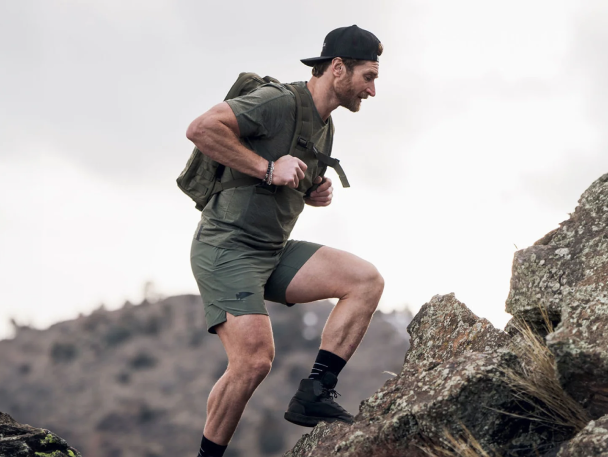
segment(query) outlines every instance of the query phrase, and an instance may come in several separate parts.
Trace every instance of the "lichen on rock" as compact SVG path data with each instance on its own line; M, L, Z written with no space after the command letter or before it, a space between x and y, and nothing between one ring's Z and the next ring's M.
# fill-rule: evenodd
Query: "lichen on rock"
M502 331L495 328L488 320L478 317L473 313L451 293L446 295L436 295L429 302L422 306L408 327L410 335L410 348L405 355L405 363L435 362L440 363L469 351L476 352L488 352L504 346L509 342L509 335Z
M608 415L596 420L590 422L582 431L560 450L557 457L603 457L608 456Z
M0 457L81 457L81 454L75 449L69 446L66 441L61 438L50 431L18 423L10 415L0 412Z
M589 300L594 294L587 286L603 282L608 274L608 174L605 174L593 183L581 196L579 204L568 220L561 223L559 228L546 235L530 247L516 252L513 264L510 292L506 304L506 310L518 319L523 319L542 333L544 326L544 309L555 326L561 321L563 307L572 301L575 296Z

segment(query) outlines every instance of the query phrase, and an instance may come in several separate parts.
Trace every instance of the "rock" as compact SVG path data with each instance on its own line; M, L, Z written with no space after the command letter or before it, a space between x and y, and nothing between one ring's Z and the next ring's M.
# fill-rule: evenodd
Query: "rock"
M361 405L354 424L320 424L302 438L285 457L384 457L442 455L478 455L566 457L608 455L608 258L608 177L606 173L584 193L570 218L529 248L516 253L507 308L514 316L508 335L494 328L487 321L478 318L451 294L435 297L421 309L408 328L411 346L401 372Z
M558 329L554 333L547 335L547 345L555 356L559 381L566 392L584 407L590 417L596 419L608 413L608 290L603 295L598 293L598 299L589 303L578 299L563 307L563 319Z
M608 457L608 415L596 421L592 421L574 438L559 451L558 457Z
M509 342L509 335L493 327L488 320L479 318L473 313L451 293L446 295L437 295L422 307L408 327L410 335L410 348L405 357L405 363L435 362L440 363L468 352L488 352L504 346Z
M488 451L499 448L503 456L526 456L550 450L555 444L568 438L556 429L522 417L526 413L516 399L504 373L508 369L516 369L518 364L515 356L504 348L492 354L469 352L438 365L434 362L405 365L399 376L389 381L371 397L362 403L354 424L350 426L342 423L320 424L309 434L304 436L285 457L343 456L348 457L380 456L389 457L404 456L419 457L427 455L420 448L445 443L446 432L453 436L464 436L467 432L478 439L480 445Z
M75 449L69 446L64 440L53 433L46 430L25 425L20 424L7 414L0 412L0 457L81 457L81 454Z
M608 272L608 174L605 174L592 184L588 190L582 195L578 206L570 218L529 248L516 252L512 270L511 287L506 304L506 311L516 317L524 320L542 333L544 326L543 307L554 326L560 322L562 317L562 308L578 296L588 303L594 300L594 287L590 287L605 279Z

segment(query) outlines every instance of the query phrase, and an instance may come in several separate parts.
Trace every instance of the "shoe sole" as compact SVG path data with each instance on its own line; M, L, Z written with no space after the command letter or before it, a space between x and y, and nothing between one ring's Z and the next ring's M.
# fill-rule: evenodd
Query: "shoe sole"
M322 421L330 423L337 421L341 421L350 424L351 424L355 421L347 421L339 418L327 417L321 417L307 416L287 411L284 415L284 418L288 421L297 425L308 427L315 427L318 423Z

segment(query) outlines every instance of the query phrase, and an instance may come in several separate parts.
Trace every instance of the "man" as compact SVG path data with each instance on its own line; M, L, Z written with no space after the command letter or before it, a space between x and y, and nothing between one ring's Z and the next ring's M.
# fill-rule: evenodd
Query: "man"
M186 136L206 155L226 166L222 181L248 176L259 178L265 185L236 187L215 195L204 209L193 241L191 257L193 271L204 302L208 331L219 336L228 356L228 367L211 392L208 400L207 417L199 457L222 456L249 399L270 370L274 355L274 341L264 299L290 305L330 298L339 298L324 328L320 350L309 378L302 381L285 414L287 420L303 426L315 426L320 420L353 423L353 417L335 402L337 377L362 340L382 293L384 281L373 265L349 253L312 243L288 240L289 234L305 204L322 208L332 203L332 180L320 176L321 167L315 157L288 155L294 131L296 103L293 93L280 84L267 84L247 95L220 103L192 122ZM375 95L375 80L378 76L378 57L382 52L380 41L371 33L354 25L333 30L326 37L320 57L301 60L313 69L313 76L308 83L299 83L313 103L313 131L311 140L322 153L331 153L333 131L330 113L341 105L354 112L359 110L362 100ZM314 183L319 187L309 192Z

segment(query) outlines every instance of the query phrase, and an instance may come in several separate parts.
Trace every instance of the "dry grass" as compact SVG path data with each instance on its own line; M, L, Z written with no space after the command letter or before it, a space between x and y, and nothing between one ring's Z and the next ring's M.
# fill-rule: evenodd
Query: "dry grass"
M535 333L526 322L520 321L515 326L519 334L518 343L511 348L519 357L521 364L520 370L505 370L506 379L515 393L516 398L527 404L532 406L532 410L525 415L526 419L539 421L554 426L571 428L577 432L583 429L590 420L583 408L568 395L562 388L556 376L556 368L554 356L545 344L542 338ZM554 331L545 309L540 309L545 311L543 315L548 333Z
M420 450L430 457L501 457L494 451L486 451L466 427L462 426L463 432L462 436L458 437L453 436L448 430L445 430L442 437L443 445L435 444L429 444L425 446L419 446Z

